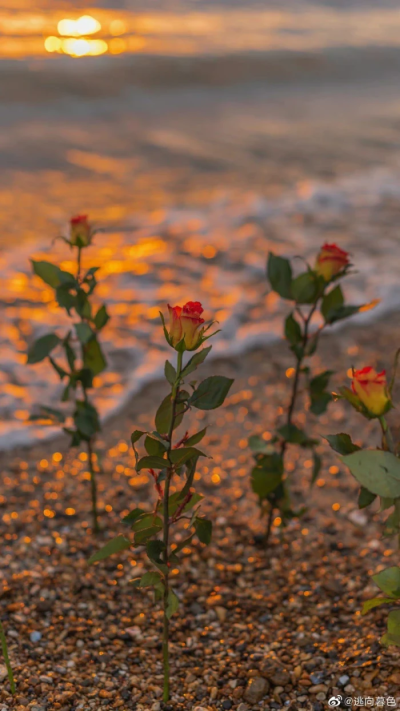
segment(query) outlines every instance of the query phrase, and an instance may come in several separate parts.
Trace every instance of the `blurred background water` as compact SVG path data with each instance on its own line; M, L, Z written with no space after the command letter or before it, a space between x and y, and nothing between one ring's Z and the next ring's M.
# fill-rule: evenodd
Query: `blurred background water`
M30 441L46 433L26 423L35 402L54 402L59 385L49 378L48 366L25 367L26 344L60 323L60 314L46 289L30 276L29 256L40 256L72 265L66 246L51 240L65 229L70 214L86 212L104 230L88 253L88 264L100 264L101 297L109 303L112 320L104 333L111 367L99 380L99 405L104 413L114 410L146 381L161 371L164 355L158 319L159 305L200 299L209 313L220 320L223 330L214 350L237 352L280 334L282 306L267 290L264 273L267 250L312 256L325 238L351 251L359 273L348 280L347 295L358 302L381 297L380 315L400 301L399 273L400 121L399 81L400 63L400 10L397 0L376 2L282 0L257 2L186 0L83 2L3 0L0 11L0 243L1 309L0 334L0 448Z

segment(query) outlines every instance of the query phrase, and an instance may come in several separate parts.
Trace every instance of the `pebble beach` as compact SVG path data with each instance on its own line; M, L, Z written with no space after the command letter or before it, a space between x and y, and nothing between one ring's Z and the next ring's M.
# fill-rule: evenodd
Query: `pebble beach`
M266 521L260 520L256 498L250 490L247 436L258 432L268 439L274 424L274 413L285 405L290 379L291 355L282 343L251 352L245 359L220 359L212 364L212 370L235 378L233 389L220 413L198 413L192 427L215 420L218 426L204 442L213 458L198 468L196 484L205 496L204 510L215 524L211 547L198 543L185 550L184 564L172 572L181 607L172 624L172 696L169 705L162 704L162 673L160 651L161 614L149 591L137 591L130 581L145 571L145 559L139 548L90 566L86 563L96 548L124 529L120 518L139 502L150 510L156 497L148 475L135 473L129 438L133 428L149 426L161 391L158 382L148 386L105 429L98 447L103 467L99 480L102 532L96 537L91 533L89 484L84 454L66 453L64 438L40 446L8 454L2 470L1 529L3 542L1 606L17 684L17 695L12 699L3 667L0 709L64 710L112 709L154 711L161 709L309 709L322 710L331 696L396 697L400 682L398 650L381 648L378 641L386 622L382 608L360 616L361 603L376 592L369 575L397 561L398 553L392 541L380 538L384 514L357 508L357 484L321 438L322 471L311 492L309 486L311 461L289 449L288 463L294 500L309 505L305 516L282 531L276 518L267 550L260 541ZM387 356L400 333L400 318L395 314L369 328L351 327L324 337L314 367L336 369L334 386L346 382L349 365L359 360L391 368ZM321 417L307 416L309 431L320 438L333 431L350 431L356 443L379 437L371 423L369 432L362 429L360 416L338 401ZM396 409L391 416L393 426L398 425Z

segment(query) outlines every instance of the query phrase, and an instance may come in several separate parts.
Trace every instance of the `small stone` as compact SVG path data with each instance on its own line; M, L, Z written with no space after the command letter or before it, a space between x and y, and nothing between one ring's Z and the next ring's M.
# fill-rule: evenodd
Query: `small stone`
M323 692L319 692L316 696L316 698L320 701L324 701L326 698L326 694Z
M227 616L227 609L221 606L216 606L215 609L215 611L221 623L225 621Z
M349 676L345 675L342 675L338 680L338 684L342 686L345 686L350 679Z
M255 704L262 700L262 699L269 689L269 685L266 679L259 677L252 677L249 681L245 691L244 696L245 700L251 704Z
M322 683L325 675L326 674L322 671L318 671L310 674L310 678L311 682L315 685Z
M212 687L211 689L210 696L210 700L212 700L212 701L216 699L218 694L218 687Z
M229 699L225 699L222 703L222 708L228 711L232 708L232 701Z
M42 636L41 632L37 631L33 631L30 635L30 640L34 643L35 643L41 640Z
M53 684L53 680L52 678L48 676L43 675L39 677L39 678L42 683L49 684Z
M155 701L152 705L151 707L151 711L160 711L161 707L161 705L159 701Z
M355 687L351 684L348 684L344 687L344 691L348 693L351 693L355 691Z
M276 671L272 676L271 674L270 680L273 684L275 686L284 686L289 683L290 683L290 674L284 671Z
M237 711L248 711L249 708L248 705L242 702L242 703L239 704Z
M0 665L0 682L2 682L7 676L8 672L6 667L2 665Z
M327 687L323 684L318 684L309 687L309 692L317 694L318 693L327 691Z

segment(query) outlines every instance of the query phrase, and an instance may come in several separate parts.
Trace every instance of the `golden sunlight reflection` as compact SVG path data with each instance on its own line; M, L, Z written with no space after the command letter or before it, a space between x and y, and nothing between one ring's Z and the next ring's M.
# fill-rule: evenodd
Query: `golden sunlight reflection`
M89 14L62 13L50 4L33 10L29 2L22 1L14 11L7 7L0 10L0 32L2 36L0 47L0 57L38 57L59 52L78 57L107 53L114 54L139 52L176 56L280 50L312 52L326 48L342 46L344 35L349 45L365 47L368 43L378 46L400 46L400 11L389 9L350 9L345 13L339 13L332 7L306 7L294 17L293 12L287 8L228 7L176 12L150 11L133 13L128 10L92 7ZM56 45L53 38L86 39L96 34L104 43L100 52L100 45L95 45L97 51L84 52L82 43L69 52L70 45Z

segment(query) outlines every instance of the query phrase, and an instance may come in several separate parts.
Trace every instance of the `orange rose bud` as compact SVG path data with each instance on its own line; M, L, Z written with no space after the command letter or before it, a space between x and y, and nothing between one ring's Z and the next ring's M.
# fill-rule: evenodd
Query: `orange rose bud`
M324 278L328 282L336 275L338 274L350 263L349 258L349 253L343 250L333 243L331 244L325 243L317 256L315 268L316 273Z
M353 391L371 415L378 417L382 415L390 409L391 403L391 399L388 391L386 377L386 371L384 370L378 373L370 365L360 370L353 371L352 388Z
M172 307L168 304L169 315L170 319L169 324L168 333L171 345L175 348L184 337L184 345L187 350L194 350L201 339L201 327L205 320L201 316L203 309L200 302L188 302L182 307L178 306Z
M88 219L88 215L78 215L71 218L70 223L70 242L72 245L82 247L87 246L90 244L92 236L92 229Z

